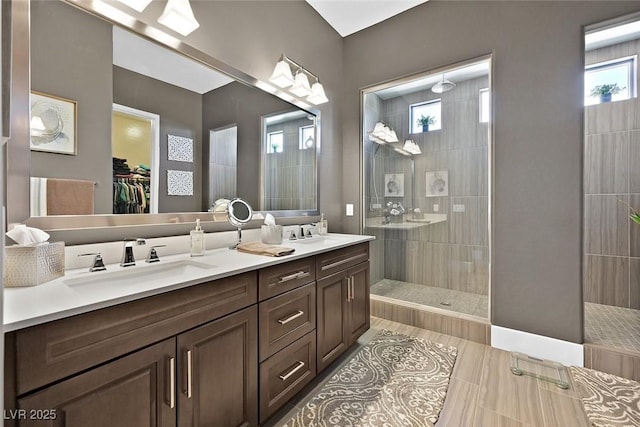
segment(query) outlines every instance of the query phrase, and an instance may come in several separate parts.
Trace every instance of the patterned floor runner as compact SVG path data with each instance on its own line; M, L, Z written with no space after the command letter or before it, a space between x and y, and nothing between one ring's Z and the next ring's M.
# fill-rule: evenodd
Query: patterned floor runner
M610 374L585 368L570 367L570 372L573 379L584 409L591 426L602 427L640 427L640 383Z
M418 338L382 330L333 376L321 388L283 427L375 427L389 426L398 427L433 426L437 420L443 405L457 353L456 347L447 347Z

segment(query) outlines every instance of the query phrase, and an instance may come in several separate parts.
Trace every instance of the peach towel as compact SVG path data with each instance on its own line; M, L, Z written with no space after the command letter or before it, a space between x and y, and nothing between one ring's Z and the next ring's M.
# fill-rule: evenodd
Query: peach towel
M47 178L47 215L77 215L94 214L94 188L95 184L93 181L81 180L67 179Z
M278 257L286 255L293 253L295 249L283 246L271 245L265 244L261 242L249 242L245 243L240 243L236 249L241 252L250 253L254 254Z

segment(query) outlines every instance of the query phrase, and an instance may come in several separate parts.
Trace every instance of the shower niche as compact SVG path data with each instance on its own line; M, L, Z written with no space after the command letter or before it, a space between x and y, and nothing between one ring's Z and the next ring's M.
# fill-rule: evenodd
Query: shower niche
M489 232L491 125L491 56L486 56L443 69L422 73L365 89L362 93L362 114L364 233L377 236L372 245L371 295L374 300L424 309L483 319L489 319L489 285L490 257Z

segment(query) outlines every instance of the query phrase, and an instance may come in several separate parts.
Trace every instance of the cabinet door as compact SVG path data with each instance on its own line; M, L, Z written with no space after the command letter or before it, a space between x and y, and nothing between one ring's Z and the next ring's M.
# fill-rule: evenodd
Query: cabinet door
M348 270L348 276L350 281L351 291L351 299L348 304L348 319L347 323L348 327L348 345L352 344L365 332L370 328L370 289L369 262L365 262Z
M347 323L347 271L345 270L317 281L317 372L319 373L348 348Z
M171 374L175 374L175 339L169 339L74 377L18 400L19 407L25 411L24 416L17 414L20 426L111 427L115 426L124 427L155 426L168 427L176 425L175 390Z
M178 356L179 376L178 405L179 409L178 418L180 427L223 427L254 426L258 424L258 357L257 310L256 305L199 327L178 336Z

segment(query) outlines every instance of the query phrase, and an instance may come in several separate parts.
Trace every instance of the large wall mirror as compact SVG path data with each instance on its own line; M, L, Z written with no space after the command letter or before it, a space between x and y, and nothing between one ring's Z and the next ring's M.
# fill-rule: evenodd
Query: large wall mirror
M227 66L224 74L218 70L220 63L179 42L174 50L155 42L141 22L128 25L139 33L112 23L65 1L31 0L29 6L30 31L31 113L29 151L30 177L9 173L9 180L29 180L30 198L25 201L9 200L10 220L22 216L52 229L65 228L67 215L83 215L83 223L91 225L92 218L101 224L129 224L165 222L168 214L210 211L216 199L240 197L259 209L280 216L318 215L319 112L313 108L303 109L256 87L257 82L240 73L235 77Z

